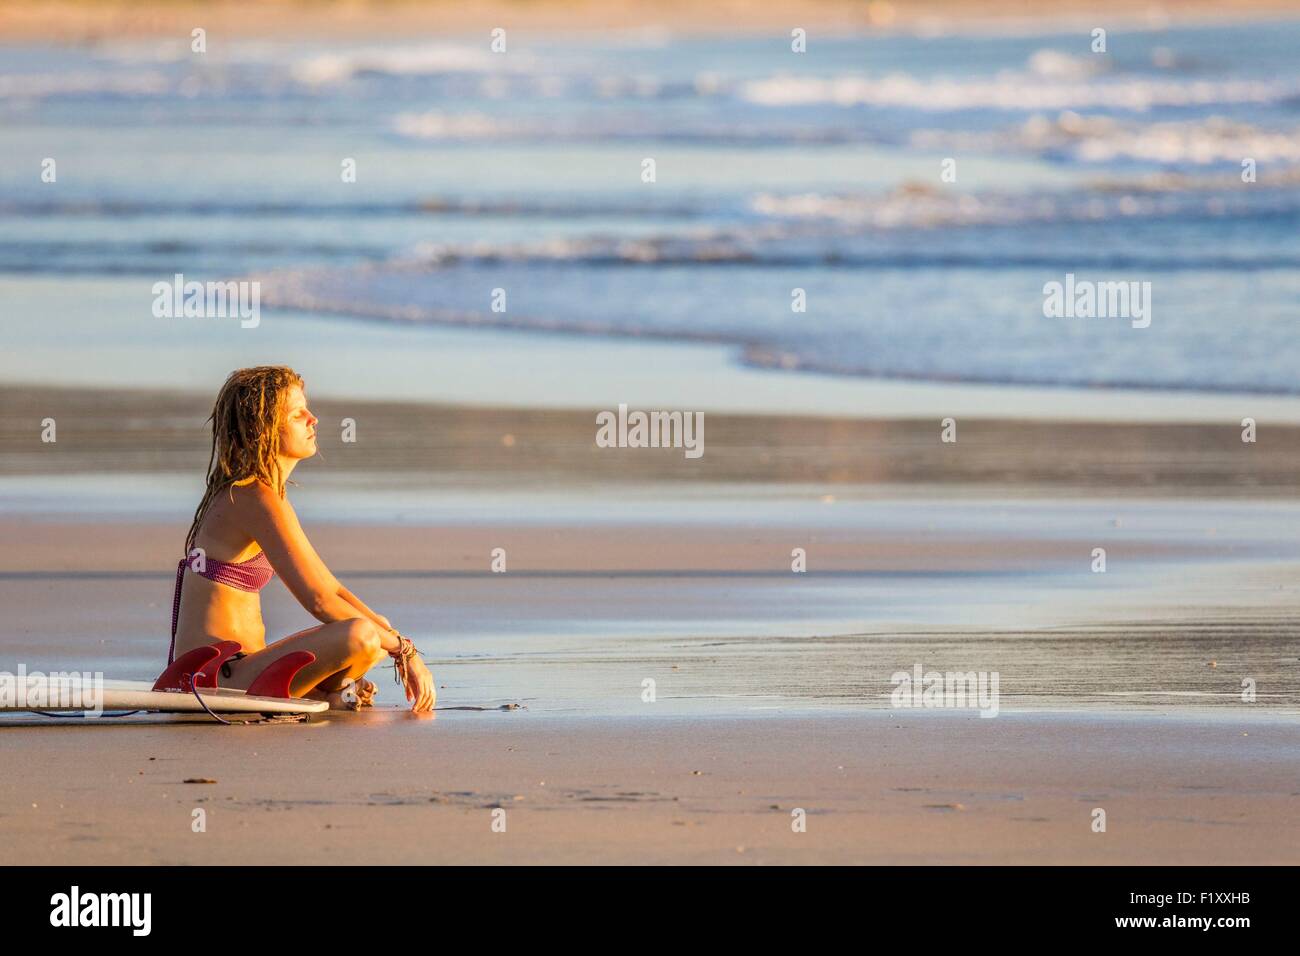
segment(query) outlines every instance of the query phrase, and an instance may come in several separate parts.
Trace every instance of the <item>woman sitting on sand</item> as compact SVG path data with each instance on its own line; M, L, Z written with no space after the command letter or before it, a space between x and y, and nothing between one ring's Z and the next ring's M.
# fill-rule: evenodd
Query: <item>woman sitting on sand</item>
M286 497L284 489L295 464L316 454L315 416L308 410L300 376L285 366L245 368L231 374L220 390L211 417L213 437L206 492L198 507L184 547L187 557L178 565L169 662L196 647L231 639L241 645L241 651L222 666L221 686L245 690L269 664L294 651L309 650L316 660L298 671L289 688L294 696L329 700L331 707L354 709L370 705L376 689L363 675L387 653L393 658L415 712L432 710L436 696L433 679L410 641L339 583L313 549ZM277 573L304 608L322 623L267 645L258 592Z

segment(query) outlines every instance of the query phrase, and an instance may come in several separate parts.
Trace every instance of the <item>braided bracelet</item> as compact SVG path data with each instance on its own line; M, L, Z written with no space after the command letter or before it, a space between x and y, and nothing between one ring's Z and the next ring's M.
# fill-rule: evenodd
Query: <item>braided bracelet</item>
M389 653L395 662L395 681L404 684L407 678L409 657L419 653L411 640L398 634L399 646L397 650Z

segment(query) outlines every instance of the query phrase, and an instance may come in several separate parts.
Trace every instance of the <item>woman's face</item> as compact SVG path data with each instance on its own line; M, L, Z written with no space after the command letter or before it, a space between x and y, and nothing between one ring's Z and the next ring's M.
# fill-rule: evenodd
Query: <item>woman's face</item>
M286 457L296 459L305 459L311 457L317 453L316 426L318 420L308 409L304 393L300 385L294 384L286 392L286 415L280 431L280 453Z

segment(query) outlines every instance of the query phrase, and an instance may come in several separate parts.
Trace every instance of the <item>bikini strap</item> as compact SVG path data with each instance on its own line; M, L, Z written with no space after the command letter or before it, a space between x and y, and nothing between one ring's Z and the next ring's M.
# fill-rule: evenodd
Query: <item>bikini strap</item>
M178 624L179 606L184 572L187 560L182 558L178 565L175 585L171 631L171 642L169 648L167 663L170 667L174 660L175 638Z

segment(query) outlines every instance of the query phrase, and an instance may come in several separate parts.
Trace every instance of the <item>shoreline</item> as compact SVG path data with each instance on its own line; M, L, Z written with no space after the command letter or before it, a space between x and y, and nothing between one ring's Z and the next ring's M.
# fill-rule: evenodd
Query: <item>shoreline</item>
M308 397L490 409L567 410L617 407L682 409L805 420L810 417L877 420L962 418L1121 423L1239 424L1243 417L1253 417L1261 424L1300 425L1300 396L884 379L754 366L743 361L743 346L493 328L403 325L291 310L269 312L255 331L234 328L214 336L200 326L159 330L136 279L58 278L25 276L10 279L15 315L33 309L82 315L87 301L94 301L105 322L121 326L126 342L104 334L103 325L85 328L86 345L72 349L50 340L31 343L14 333L8 352L0 348L0 410L16 394L64 388L73 391L103 389L108 396L138 388L139 377L130 360L131 350L147 342L156 359L149 371L150 386L158 391L211 396L232 368L261 364L291 364L307 379Z
M73 350L52 341L29 343L13 336L13 349L0 351L0 408L16 393L62 387L72 390L104 389L109 395L138 388L139 377L128 356L137 343L147 342L156 358L150 373L150 386L161 391L211 395L232 368L258 364L293 364L307 380L309 398L466 407L470 409L584 410L616 407L677 409L804 420L811 417L884 420L962 418L1074 422L1237 425L1248 416L1266 425L1300 425L1300 396L883 379L760 367L743 362L742 346L489 328L402 325L290 310L266 315L255 333L237 328L213 337L200 327L179 326L160 334L151 315L141 313L141 287L129 279L27 277L11 281L16 315L30 309L83 313L85 301L95 301L106 322L121 323L126 343L103 333L103 325L86 328L86 344Z

